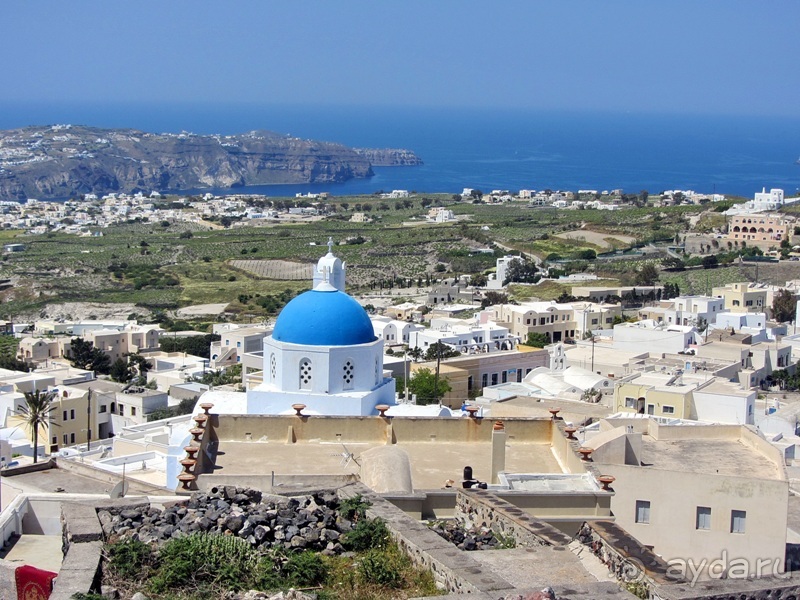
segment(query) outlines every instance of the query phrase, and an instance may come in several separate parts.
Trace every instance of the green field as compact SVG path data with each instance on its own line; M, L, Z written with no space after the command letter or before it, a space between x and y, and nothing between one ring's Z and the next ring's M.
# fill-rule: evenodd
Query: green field
M102 229L103 236L87 237L52 233L36 236L0 231L0 239L20 241L26 245L26 252L4 255L0 265L0 278L13 278L15 288L4 293L0 317L35 313L49 303L70 301L131 302L145 309L171 309L192 304L232 302L234 311L259 316L268 313L257 304L257 298L289 290L296 292L311 286L309 281L272 280L258 277L229 264L234 260L283 260L311 264L323 254L329 235L337 242L335 252L348 264L348 282L352 291L384 285L401 277L404 281L486 271L494 267L496 258L510 249L544 257L555 254L568 259L585 250L602 250L587 241L556 238L551 234L582 228L601 233L632 235L640 242L668 239L689 227L687 217L704 209L694 206L642 209L636 208L617 211L534 209L519 203L493 205L452 202L450 195L431 195L424 209L418 196L408 208L397 202L369 197L336 198L330 202L338 208L334 216L321 220L253 227L210 228L202 225L180 223L169 225L134 223ZM460 220L439 225L420 222L430 205L447 204ZM358 207L363 211L369 204L372 223L351 223L348 219ZM495 248L493 253L475 252L482 248Z

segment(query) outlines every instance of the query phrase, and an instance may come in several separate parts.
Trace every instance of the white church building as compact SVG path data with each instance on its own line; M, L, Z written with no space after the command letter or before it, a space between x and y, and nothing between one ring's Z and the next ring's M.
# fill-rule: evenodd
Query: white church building
M331 253L333 242L329 241L329 252L319 260L314 275L314 288L294 298L280 312L272 334L263 340L263 382L247 392L247 414L277 414L293 412L292 404L305 404L307 414L362 416L376 414L375 406L379 404L395 405L395 381L390 377L384 376L383 365L384 340L376 335L371 320L362 306L345 292L345 264Z

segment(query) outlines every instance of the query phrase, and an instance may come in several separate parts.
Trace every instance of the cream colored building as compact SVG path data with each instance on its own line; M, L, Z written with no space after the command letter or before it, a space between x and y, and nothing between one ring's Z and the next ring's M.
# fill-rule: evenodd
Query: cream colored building
M778 248L784 239L789 239L789 225L783 218L768 216L760 214L742 214L729 217L727 240L737 245L745 244L751 246L756 246L764 250L772 248Z
M120 330L116 329L105 329L87 330L83 332L82 339L92 343L94 347L100 349L111 358L112 362L119 358L124 358L126 354L150 350L155 350L159 348L159 336L163 331L158 325L148 326L133 325ZM59 358L70 358L72 337L26 337L21 340L17 352L18 359L36 364Z
M575 312L571 304L561 304L554 302L527 302L519 305L504 304L492 306L486 310L492 311L491 320L499 325L508 329L514 336L518 336L524 343L529 333L541 333L547 336L548 342L557 342L575 338L579 331L576 321Z
M577 327L577 337L582 338L588 333L593 331L602 330L613 329L615 322L622 319L622 309L620 304L599 303L589 302L574 302L570 304L573 308L573 318Z
M743 390L737 384L711 376L707 372L685 373L681 369L669 373L643 372L634 374L617 383L614 392L614 403L615 411L620 413L643 414L673 419L697 420L737 424L753 424L756 394L754 390Z
M677 568L681 562L691 560L702 572L702 577L742 578L757 572L758 561L766 561L770 568L783 573L786 545L789 486L781 452L746 427L729 425L687 426L663 426L653 419L621 419L616 423L601 421L600 432L584 442L595 449L593 460L600 471L614 477L612 507L617 523L642 543L649 546L669 564Z
M543 349L536 349L520 346L519 350L471 355L442 361L440 365L440 377L447 380L452 390L444 396L442 403L452 408L458 408L471 397L479 395L484 387L509 382L521 382L524 377L534 369L549 365L549 353ZM409 366L412 374L423 367L435 372L436 366L435 362L414 363Z
M724 298L725 302L725 310L735 312L765 312L767 307L767 291L757 285L746 282L739 282L713 288L712 295Z
M246 354L260 353L263 349L263 340L271 331L264 327L248 327L222 331L220 335L221 339L210 344L210 365L212 369L223 368L242 363Z

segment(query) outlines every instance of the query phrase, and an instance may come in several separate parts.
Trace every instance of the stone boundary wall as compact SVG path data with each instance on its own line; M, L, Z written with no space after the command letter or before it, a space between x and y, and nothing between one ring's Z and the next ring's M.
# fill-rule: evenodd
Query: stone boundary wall
M500 536L513 538L519 547L550 546L567 546L572 542L571 538L554 527L524 512L523 510L487 491L476 489L458 489L456 495L455 519L465 522L468 528L488 528Z
M56 467L56 462L53 457L48 460L17 467L2 469L2 477L11 477L24 474L52 469Z
M121 481L121 476L95 467L88 463L82 463L74 459L61 458L55 460L54 465L59 469L92 478L93 480L105 482L113 486ZM126 477L129 494L163 494L170 491L163 487Z
M103 543L103 534L95 507L90 504L70 503L61 504L61 515L64 557L50 600L68 600L77 592L87 593L96 587L99 582Z
M408 516L402 511L361 483L341 487L337 492L341 500L359 495L371 504L366 513L371 518L380 518L385 521L395 541L403 552L407 554L414 564L430 571L437 583L452 594L471 594L473 598L496 598L516 591L512 584L488 571L468 555L418 521Z
M608 521L584 522L577 536L578 540L605 564L609 571L618 581L639 583L652 590L655 585L676 583L667 577L668 567L667 563L614 522Z
M657 587L651 590L652 600L796 600L800 599L800 581L797 575L792 575L789 579L773 578L754 580L733 579L725 580L715 580L711 582L701 582L694 585L687 584L664 587Z

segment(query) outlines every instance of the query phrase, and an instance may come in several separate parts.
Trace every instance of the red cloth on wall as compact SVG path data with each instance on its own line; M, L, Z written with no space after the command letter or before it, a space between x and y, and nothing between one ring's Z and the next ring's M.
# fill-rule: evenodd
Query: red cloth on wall
M58 574L28 565L24 565L15 569L15 577L17 592L17 600L48 600L52 590L54 580Z

